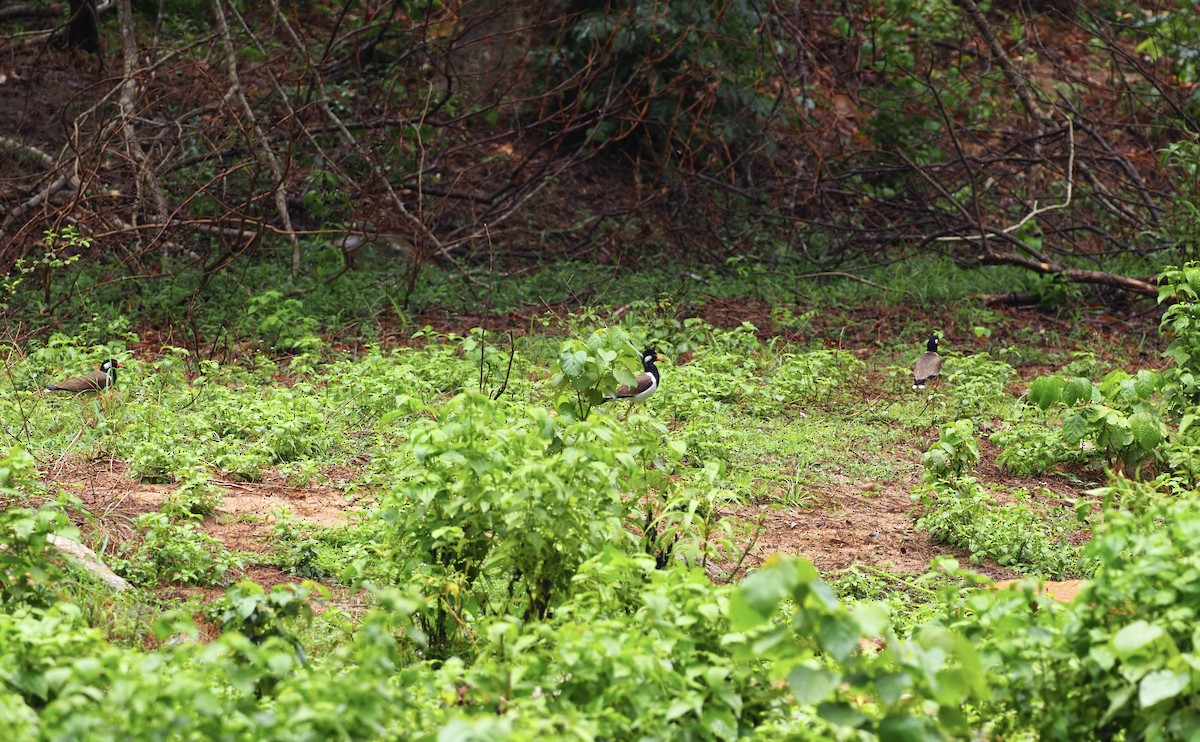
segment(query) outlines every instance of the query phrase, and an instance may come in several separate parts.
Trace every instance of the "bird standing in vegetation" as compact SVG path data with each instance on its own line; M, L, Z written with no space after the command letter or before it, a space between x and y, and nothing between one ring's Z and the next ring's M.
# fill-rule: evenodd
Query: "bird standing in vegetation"
M640 403L655 393L659 387L660 373L655 364L659 359L654 348L647 348L642 354L643 372L637 375L635 384L618 387L615 391L614 395L605 397L604 402L627 399L634 403Z
M914 382L913 389L923 388L928 381L937 378L940 372L943 362L937 351L939 341L936 333L932 333L927 341L926 351L918 357L914 367Z
M116 368L124 368L117 360L109 359L103 362L98 370L84 375L67 379L56 384L47 384L46 389L50 391L64 391L76 393L91 392L97 392L107 389L116 383Z

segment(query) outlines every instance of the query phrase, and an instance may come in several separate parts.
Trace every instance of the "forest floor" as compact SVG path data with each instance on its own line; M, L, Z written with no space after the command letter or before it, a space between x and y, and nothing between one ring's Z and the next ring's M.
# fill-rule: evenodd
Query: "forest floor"
M844 455L862 460L886 460L891 477L862 480L831 472L806 488L802 504L791 505L766 495L728 506L719 514L741 522L742 562L720 565L739 576L776 553L807 556L824 574L864 564L907 575L923 572L935 556L948 555L969 563L969 552L935 542L928 533L914 529L913 488L921 481L921 455L938 437L938 425L932 425L898 445L877 450L856 450L848 444ZM271 530L277 506L286 505L297 521L324 528L349 523L381 493L346 485L361 478L362 471L352 462L318 471L309 484L290 483L278 470L267 470L258 482L219 478L210 483L222 489L223 505L200 526L231 550L265 554L273 548ZM1091 352L1118 364L1131 358L1130 340L1138 339L1132 354L1142 366L1161 366L1156 312L1116 316L1098 307L1064 316L1032 309L1001 309L989 337L974 334L964 327L943 327L943 334L968 352L1000 348L1021 338L1052 336L1078 347L1080 337L1092 339ZM134 536L133 519L160 509L164 499L177 485L144 483L129 475L124 462L110 458L84 460L69 454L42 467L46 481L79 497L93 518L84 528L104 532L105 540L118 542ZM871 307L851 311L851 321L813 325L812 334L871 362L857 386L858 399L847 417L894 403L902 395L924 393L901 388L881 370L900 359L880 356L880 347L891 345L887 329L895 319L890 309ZM1057 469L1037 477L1017 478L996 465L997 446L983 437L978 476L1002 492L1022 488L1044 503L1063 504L1104 480L1099 468ZM764 303L720 301L704 307L700 315L715 326L736 327L747 321L759 328L760 339L789 334L772 324L769 309ZM428 312L418 320L445 332L465 333L484 317ZM246 567L244 575L268 587L283 582L296 582L300 579L272 566ZM487 320L493 330L523 332L531 326L528 316L515 314ZM1019 379L1010 384L1011 393L1021 394L1030 379L1053 370L1050 366L1017 364ZM976 569L997 579L1020 577L1017 573L985 560ZM163 595L221 595L222 589L162 587ZM162 345L146 341L132 353L145 361L153 358ZM358 602L354 596L335 593L335 600L348 608ZM936 317L916 317L908 321L937 327ZM396 330L388 342L404 344L404 336ZM1065 357L1072 347L1058 349Z

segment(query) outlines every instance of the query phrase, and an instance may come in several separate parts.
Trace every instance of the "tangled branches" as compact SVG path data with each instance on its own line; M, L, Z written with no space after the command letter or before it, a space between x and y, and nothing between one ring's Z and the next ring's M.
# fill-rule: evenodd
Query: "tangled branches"
M436 260L463 270L493 250L514 261L582 257L622 260L633 242L679 255L722 258L771 245L830 270L874 260L895 247L943 252L967 264L1008 264L1137 293L1153 293L1153 283L1112 272L1112 258L1172 248L1188 226L1170 216L1170 175L1145 155L1167 143L1144 123L1150 116L1121 113L1123 90L1098 84L1065 50L1080 36L1104 41L1114 78L1136 71L1142 103L1190 120L1170 57L1151 65L1130 50L1137 39L1081 6L1055 18L982 10L971 0L873 4L849 15L841 5L577 0L559 5L480 0L417 7L397 0L346 1L331 11L269 1L242 12L240 4L214 0L192 14L139 15L128 0L114 1L120 64L96 69L44 46L52 30L9 32L3 43L15 65L0 93L0 147L8 156L0 174L0 275L44 248L41 235L73 226L89 236L92 251L132 276L223 270L244 256L287 260L295 276L331 262L345 270L368 245L402 265L410 291L423 267ZM1018 19L1026 23L1017 45L994 29Z

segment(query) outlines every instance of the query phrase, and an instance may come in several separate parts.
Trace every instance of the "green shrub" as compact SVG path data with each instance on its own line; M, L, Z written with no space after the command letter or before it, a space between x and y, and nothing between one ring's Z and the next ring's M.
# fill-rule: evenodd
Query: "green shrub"
M104 644L100 632L83 625L81 609L69 603L63 602L44 607L20 606L11 611L0 612L0 675L3 679L5 690L18 693L25 704L39 710L63 692L73 679L67 670L76 658L99 650ZM21 718L22 714L18 705L15 718Z
M178 487L166 496L160 510L172 518L189 518L201 520L205 517L214 513L223 503L222 490L210 482L208 472L202 469L193 469L181 477Z
M978 463L980 457L978 445L974 435L974 425L970 419L961 419L942 427L938 440L923 456L926 482L942 481L962 476Z
M423 420L411 428L402 449L411 462L391 492L382 499L380 514L396 541L400 572L424 584L433 606L420 616L433 647L444 647L457 634L466 610L475 615L492 612L506 613L510 601L527 617L541 616L569 594L571 579L580 563L612 541L628 540L621 525L632 504L625 497L636 497L645 485L638 485L643 469L630 451L637 450L622 431L603 422L569 422L562 427L545 410L510 408L475 392L456 396L437 411L437 420ZM488 592L483 576L501 574L500 599Z
M1086 462L1090 458L1089 453L1077 445L1073 446L1067 444L1057 426L1044 419L1018 419L992 435L989 439L1002 448L995 461L1004 470L1018 476L1031 476L1043 473L1061 463L1069 464Z
M1166 439L1169 428L1162 415L1163 409L1158 400L1158 392L1165 383L1163 374L1142 369L1134 377L1119 369L1108 373L1096 386L1084 378L1064 379L1059 376L1046 376L1035 379L1030 385L1029 400L1044 410L1052 406L1060 406L1066 409L1062 424L1062 438L1068 446L1077 447L1084 440L1090 441L1111 460L1119 460L1128 473L1137 473L1145 459L1158 457L1160 444Z
M802 353L785 352L780 358L777 366L771 374L767 392L775 403L818 402L831 402L835 391L848 381L858 377L865 368L865 364L849 352L844 350L823 349Z
M472 720L472 726L489 717L505 719L518 736L548 720L563 733L571 729L590 738L627 739L638 737L716 739L748 735L771 713L782 692L772 684L766 663L750 658L749 638L730 631L725 611L732 588L711 586L702 570L657 570L652 560L608 548L580 566L574 598L546 621L525 623L508 616L487 622L486 640L473 664L460 670L465 702L455 715Z
M562 345L554 368L555 374L551 384L560 393L555 406L560 416L575 419L585 419L592 408L614 394L618 386L636 384L636 375L642 371L641 350L634 348L628 335L620 327L596 329L585 342L575 339L565 341Z
M310 351L324 346L324 341L315 334L318 324L316 320L305 313L303 304L296 298L285 298L281 291L269 290L251 297L247 304L245 319L252 324L254 333L270 348L281 351Z
M891 629L885 609L876 603L861 603L851 610L840 603L809 561L787 558L769 564L745 580L729 599L730 627L750 641L736 645L749 661L769 660L772 676L786 681L792 704L785 706L792 723L780 726L783 733L809 739L939 739L948 736L968 737L972 726L964 708L987 697L988 683L973 645L962 635L931 625L914 630L910 639L899 639ZM878 650L864 650L863 640L878 642Z
M55 505L45 505L35 510L15 506L11 503L23 497L26 490L34 486L35 461L24 449L14 448L0 462L0 541L0 604L13 605L24 603L43 606L52 605L60 591L60 584L69 570L59 566L62 558L50 543L50 538L54 533L78 539L78 532L62 510Z
M1126 507L1106 509L1085 552L1099 566L1091 582L1084 584L1075 600L1066 607L1031 591L978 591L959 604L950 603L945 625L972 638L978 647L993 683L993 698L979 710L990 721L996 738L1031 733L1040 739L1193 739L1200 730L1200 720L1193 708L1196 695L1197 627L1200 622L1200 582L1195 554L1200 553L1200 508L1194 498L1140 500L1148 506L1126 509L1130 492L1108 492L1109 499L1126 501ZM1115 490L1143 486L1117 479Z
M928 532L938 541L970 550L974 562L990 559L1004 566L1029 574L1037 574L1058 579L1087 576L1095 569L1095 562L1080 547L1073 545L1071 538L1083 528L1074 511L1039 505L1022 490L1011 491L1014 503L1000 504L971 477L962 477L951 483L939 481L918 488L915 495L921 511L914 527Z
M240 560L226 550L221 542L197 529L193 522L172 523L165 513L145 513L134 520L134 526L141 532L141 540L135 545L131 542L122 543L119 557L112 562L113 569L134 584L142 585L160 581L199 585L226 582L229 570L241 567Z
M1200 403L1200 264L1190 262L1181 267L1173 267L1162 271L1159 276L1160 285L1159 304L1171 300L1161 319L1160 332L1172 339L1164 355L1175 362L1175 367L1164 371L1164 392L1169 402L1178 414Z
M947 358L942 376L946 380L942 387L956 416L960 417L975 414L989 414L1001 404L1006 404L1012 398L1005 391L1006 386L1017 373L1007 362L994 359L987 353L979 353L968 356L952 356Z

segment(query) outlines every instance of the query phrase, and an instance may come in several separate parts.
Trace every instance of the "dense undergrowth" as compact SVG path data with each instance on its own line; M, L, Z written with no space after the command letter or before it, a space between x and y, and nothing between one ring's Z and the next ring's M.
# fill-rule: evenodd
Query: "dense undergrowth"
M799 304L833 308L871 303L887 305L934 306L991 290L997 283L1012 291L1042 294L1048 304L1062 306L1063 299L1049 283L1016 269L999 267L984 271L962 270L946 259L906 259L887 264L870 263L854 268L864 283L837 278L800 280L810 266L788 255L755 260L736 258L720 264L680 263L633 272L609 265L564 261L527 271L427 268L406 304L399 301L397 285L404 282L405 265L384 255L359 257L356 269L345 271L339 256L332 255L293 278L283 261L250 265L236 273L204 274L183 262L173 266L158 280L148 279L132 291L126 282L112 282L86 265L74 265L0 289L0 311L18 337L44 337L59 329L83 345L99 344L146 327L162 327L168 343L194 350L202 343L209 352L236 352L249 339L279 354L321 348L326 340L378 342L390 329L405 328L405 337L426 312L483 315L511 312L532 316L530 330L555 329L560 306L564 314L582 307L616 307L647 302L673 311L688 311L716 299L757 299L784 306ZM806 318L781 312L775 320L781 327L802 331ZM625 314L624 322L640 327L641 316Z
M101 311L91 331L43 334L9 350L0 391L5 457L0 463L0 602L0 716L19 738L133 739L526 738L846 738L1039 737L1044 739L1189 738L1200 726L1193 708L1200 517L1194 490L1195 329L1191 325L1200 272L1191 266L1164 274L1164 293L1180 298L1164 315L1173 367L1115 370L1068 338L966 351L947 343L942 383L926 393L912 394L907 370L928 327L898 321L896 343L868 354L690 319L671 301L575 312L545 331L514 338L476 330L460 336L418 329L403 348L368 344L334 352L319 335L330 326L301 302L280 326L296 333L284 357L273 325L239 328L260 350L220 361L183 347L146 348L132 327ZM784 508L816 507L813 494L832 482L913 478L927 429L942 431L924 457L925 483L913 490L917 527L983 561L1046 577L1091 577L1078 600L1063 606L1033 591L1033 582L1004 590L976 589L987 580L946 561L920 577L864 568L823 576L804 558L776 557L747 577L737 571L757 524L731 516L740 505L768 501ZM315 528L280 508L263 528L267 549L233 552L205 530L220 519L225 486L269 476L339 487L359 505L342 526ZM160 507L116 526L67 489L42 478L58 461L92 459L123 461L131 477L171 486ZM664 387L639 409L593 404L633 371L645 343L661 349ZM36 390L64 370L83 371L110 356L126 364L114 391L92 397L55 397ZM135 588L117 594L58 555L50 534L83 539ZM985 339L995 316L965 303L946 320ZM820 318L773 296L778 327L810 330ZM1074 501L1039 490L1029 475L1043 472L1080 483ZM268 590L238 577L251 565L275 567L295 577ZM980 466L984 435L1000 449L995 463L1024 478L989 480ZM182 584L225 588L208 605L161 589ZM1017 366L1062 368L1016 389Z

